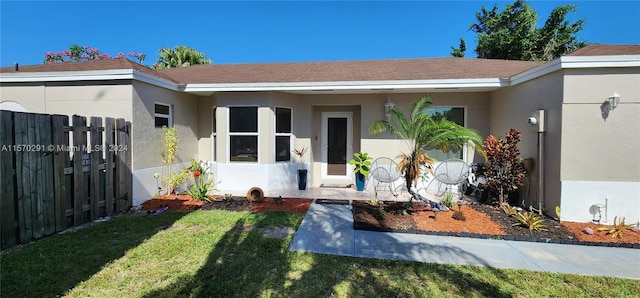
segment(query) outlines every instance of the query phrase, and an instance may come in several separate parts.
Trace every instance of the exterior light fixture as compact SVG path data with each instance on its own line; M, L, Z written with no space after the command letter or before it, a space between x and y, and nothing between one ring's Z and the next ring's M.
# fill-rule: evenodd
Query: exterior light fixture
M612 95L607 98L608 106L608 110L610 111L615 109L618 107L620 100L620 95L614 92Z
M391 114L391 109L392 111L394 107L394 103L392 102L390 96L389 98L388 96L387 101L384 105L386 118L389 120L390 120Z

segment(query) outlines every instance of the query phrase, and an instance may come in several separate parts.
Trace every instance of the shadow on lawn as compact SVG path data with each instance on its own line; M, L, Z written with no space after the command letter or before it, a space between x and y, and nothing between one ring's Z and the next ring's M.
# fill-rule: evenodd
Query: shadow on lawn
M256 219L242 218L236 222L213 247L205 263L195 275L186 275L162 289L156 289L144 297L249 297L266 296L311 297L348 296L377 297L424 296L429 294L474 295L497 297L510 297L510 293L505 293L504 286L499 287L492 283L491 278L508 282L500 270L485 267L479 277L474 275L476 270L468 270L464 267L413 262L358 258L320 254L287 251L291 239L275 239L264 237L259 228L275 225L268 213L259 213L254 215ZM449 248L425 244L412 247L417 251L444 251ZM460 251L454 253L481 263L486 263L475 255ZM387 241L398 241L391 237Z
M2 297L38 297L61 296L83 281L87 280L108 264L124 256L126 252L135 247L184 216L186 212L167 212L161 216L149 218L145 215L123 215L106 222L97 224L90 227L59 235L54 235L2 253L1 258L2 264L0 274L2 278L1 289Z

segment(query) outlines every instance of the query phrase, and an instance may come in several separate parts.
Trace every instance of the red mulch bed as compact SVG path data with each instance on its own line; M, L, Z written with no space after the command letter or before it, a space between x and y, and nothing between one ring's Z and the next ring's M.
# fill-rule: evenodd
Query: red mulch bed
M623 233L622 238L614 238L605 231L597 231L598 224L591 223L562 222L562 225L573 232L577 237L580 241L599 242L629 243L640 244L640 233L628 230ZM588 234L583 230L588 227L594 230L593 236Z
M466 221L454 220L452 216L457 207L448 212L438 212L435 216L433 211L420 211L416 213L406 207L406 202L399 202L383 201L384 215L376 214L377 207L372 206L365 201L353 201L354 228L359 229L383 231L394 231L409 230L432 232L480 234L503 236L507 239L512 237L519 238L553 239L573 241L609 243L640 244L640 232L626 231L622 238L613 238L604 231L596 231L597 224L587 223L560 222L552 218L543 216L545 229L541 231L531 231L519 225L513 225L518 221L507 215L498 207L486 204L462 205L461 210L465 217ZM590 227L595 231L594 235L589 235L583 232L585 227Z
M188 195L164 195L148 200L142 204L142 210L147 211L156 210L166 206L169 210L188 211L201 209L204 210L210 210L247 211L259 212L268 211L286 211L296 213L306 213L312 203L312 199L283 198L279 203L274 202L274 198L266 198L262 201L258 202L249 202L245 197L233 197L233 201L224 201L221 196L212 196L213 202L201 201L194 200Z

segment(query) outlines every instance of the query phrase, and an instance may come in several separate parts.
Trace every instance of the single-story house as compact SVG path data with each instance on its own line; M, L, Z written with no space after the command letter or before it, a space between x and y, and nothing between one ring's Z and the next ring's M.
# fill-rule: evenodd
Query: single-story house
M176 69L154 70L123 58L82 62L5 67L0 69L0 108L39 113L110 117L121 117L132 122L132 164L134 205L152 197L157 188L154 173L164 172L160 154L163 148L162 125L176 127L179 137L179 159L186 163L191 158L210 160L221 190L246 190L257 185L265 191L296 188L296 169L301 166L291 150L308 146L310 152L304 157L310 186L353 183L354 177L348 162L354 152L363 151L374 157L394 157L406 148L405 142L390 136L371 136L367 130L373 120L385 117L385 104L406 109L420 96L429 95L434 101L432 113L440 113L465 126L476 130L484 137L489 135L502 136L511 127L523 132L519 147L523 158L534 158L535 164L520 195L527 205L541 206L551 214L557 205L561 207L561 220L588 221L593 219L590 209L595 204L605 205L608 221L621 216L633 223L640 221L640 45L613 45L593 44L550 62L535 62L458 58L434 58L323 62L198 65ZM436 158L460 157L467 162L483 162L480 156L463 152L434 153ZM544 181L539 185L538 172L541 168Z

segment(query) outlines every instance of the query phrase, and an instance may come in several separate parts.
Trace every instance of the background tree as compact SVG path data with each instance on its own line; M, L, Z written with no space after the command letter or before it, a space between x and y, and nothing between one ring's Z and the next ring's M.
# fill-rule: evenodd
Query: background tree
M94 60L109 59L125 57L125 55L121 51L118 55L114 56L107 54L100 53L99 48L92 48L88 46L80 46L76 44L72 44L69 49L58 52L49 52L45 53L45 58L43 63L48 64L66 62L74 62ZM146 54L134 52L128 52L126 56L133 58L139 63L143 63L146 57Z
M516 0L513 4L507 5L504 10L499 12L496 5L489 11L483 6L480 12L475 13L477 22L471 25L469 29L477 33L478 44L475 50L479 58L536 61L549 61L588 45L586 43L578 40L577 33L583 29L584 22L583 18L573 23L565 19L568 13L576 11L578 6L572 5L559 6L553 9L542 28L537 28L536 24L538 16L535 10L523 0Z
M465 38L460 38L460 43L458 48L451 47L451 55L454 57L461 57L461 58L465 56L466 48L466 43L464 39Z
M170 48L166 47L160 49L158 57L159 57L159 61L153 65L153 68L158 69L181 67L200 64L211 64L211 59L207 58L206 54L199 52L192 48L185 46L176 46L175 49Z
M421 166L429 168L435 160L427 155L426 150L432 148L440 150L444 152L461 150L467 144L471 143L479 153L484 154L482 150L482 137L475 131L461 126L444 118L434 119L427 114L426 109L433 103L428 96L424 96L413 103L409 116L405 115L403 111L397 108L391 109L391 120L375 120L368 129L373 136L387 132L407 141L408 151L397 156L402 159L398 164L398 168L404 176L407 188L413 199L417 196L411 185L416 186L420 176Z

